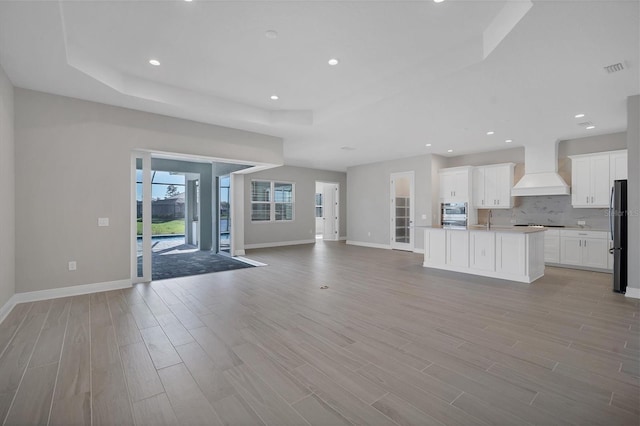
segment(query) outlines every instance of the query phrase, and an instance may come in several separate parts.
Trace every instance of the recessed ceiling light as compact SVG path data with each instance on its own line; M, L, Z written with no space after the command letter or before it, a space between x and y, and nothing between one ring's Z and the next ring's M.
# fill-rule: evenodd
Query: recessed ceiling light
M270 39L274 39L278 37L278 35L277 31L273 30L267 30L265 33L265 37L269 38Z
M192 0L183 0L186 2L192 2Z
M492 135L496 132L492 131L489 131L485 134L490 135Z
M332 66L334 66L338 64L339 62L339 60L335 58L332 58L328 60L328 64Z
M593 129L596 127L593 125L589 125L591 126L587 126L586 129L589 130Z
M505 143L510 143L513 141L511 139L507 139L506 141L505 139Z
M444 1L445 0L432 0L436 3L440 3Z
M270 98L272 100L278 100L279 98L279 96L275 95L271 95Z
M428 143L424 146L429 147L433 146L432 145L431 143Z
M452 151L453 153L453 149L448 149L447 152L451 153Z
M581 118L585 117L585 114L584 113L581 113L577 114L573 117L577 118Z
M160 66L160 62L156 59L150 59L149 61L149 65L150 64L154 66Z

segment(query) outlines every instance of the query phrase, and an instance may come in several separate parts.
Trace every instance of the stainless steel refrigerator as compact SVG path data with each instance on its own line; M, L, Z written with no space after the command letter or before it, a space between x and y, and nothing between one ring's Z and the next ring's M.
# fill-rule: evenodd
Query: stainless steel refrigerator
M611 192L609 214L611 238L613 243L610 251L613 255L614 262L613 269L613 292L625 293L627 285L627 180L615 180Z

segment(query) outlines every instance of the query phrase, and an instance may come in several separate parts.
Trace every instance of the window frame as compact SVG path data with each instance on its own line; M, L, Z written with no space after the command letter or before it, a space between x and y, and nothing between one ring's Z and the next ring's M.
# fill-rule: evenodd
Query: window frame
M295 221L295 182L293 182L282 180L274 180L252 179L250 183L250 217L251 223L286 223ZM269 201L255 201L253 198L253 189L252 187L254 182L269 183ZM291 202L275 201L275 188L276 184L291 185ZM269 205L269 220L254 220L253 215L253 204ZM291 204L291 219L276 219L276 204Z

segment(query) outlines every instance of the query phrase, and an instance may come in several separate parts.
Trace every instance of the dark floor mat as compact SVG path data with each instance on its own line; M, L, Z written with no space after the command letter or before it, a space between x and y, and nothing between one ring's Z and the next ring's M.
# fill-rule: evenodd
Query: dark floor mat
M195 251L195 252L168 254L153 253L152 260L152 281L195 275L253 267L252 265L233 259L227 256L218 254L208 251ZM142 265L141 258L138 258L138 271L141 276Z

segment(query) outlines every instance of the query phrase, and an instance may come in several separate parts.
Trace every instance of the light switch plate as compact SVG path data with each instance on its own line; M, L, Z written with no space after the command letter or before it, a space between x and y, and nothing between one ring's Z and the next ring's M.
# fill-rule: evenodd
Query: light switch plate
M68 264L68 270L71 271L75 271L77 269L77 265L76 261L70 261Z
M108 217L106 218L98 218L98 226L101 227L105 227L109 226L109 219Z
M427 215L426 214L422 214L421 217L422 220L426 220L427 219Z
M586 221L582 220L578 220L577 223L580 226L582 226L586 225Z

